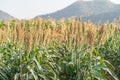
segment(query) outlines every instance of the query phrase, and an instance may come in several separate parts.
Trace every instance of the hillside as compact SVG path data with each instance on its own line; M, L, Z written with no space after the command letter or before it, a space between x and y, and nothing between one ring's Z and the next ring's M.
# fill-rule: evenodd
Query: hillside
M4 12L0 10L0 20L10 20L14 18L15 17L13 17L7 13Z
M80 0L63 9L49 14L36 16L35 18L40 17L47 18L49 16L53 18L58 19L63 17L65 18L74 17L72 16L76 17L80 17L80 15L83 19L84 20L89 19L93 19L91 20L96 21L96 17L98 21L100 18L102 21L109 20L113 20L113 18L115 18L119 16L120 10L120 5L115 4L113 3L109 0L101 0L85 1ZM104 18L105 15L107 18Z
M103 23L106 21L112 22L113 20L118 18L120 15L120 11L112 11L110 12L104 13L97 15L87 16L89 17L83 17L83 21L86 21L90 19L92 22L98 22L99 21Z

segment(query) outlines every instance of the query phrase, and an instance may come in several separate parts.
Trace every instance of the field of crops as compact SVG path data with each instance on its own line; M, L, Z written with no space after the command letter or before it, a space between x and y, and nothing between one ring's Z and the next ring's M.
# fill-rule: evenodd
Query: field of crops
M73 18L65 20L66 19L55 20L50 18L46 19L38 18L39 19L31 20L14 20L7 22L1 21L0 24L0 80L119 80L120 78L120 26L117 21L111 22L113 23L106 22L102 25L97 24L97 25L92 23L91 21L84 22L83 23L81 19L75 19Z

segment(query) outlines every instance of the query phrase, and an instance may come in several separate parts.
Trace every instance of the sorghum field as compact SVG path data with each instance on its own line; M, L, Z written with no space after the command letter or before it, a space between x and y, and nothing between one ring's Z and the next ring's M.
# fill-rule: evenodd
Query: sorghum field
M1 21L0 24L0 80L120 80L120 25L117 23L120 21L113 21L112 23L106 22L102 25L97 24L97 25L92 23L91 21L84 22L83 23L81 19L75 19L73 18L65 20L66 19L55 20L50 18L46 19L38 18L39 19L31 20L14 20L7 22Z

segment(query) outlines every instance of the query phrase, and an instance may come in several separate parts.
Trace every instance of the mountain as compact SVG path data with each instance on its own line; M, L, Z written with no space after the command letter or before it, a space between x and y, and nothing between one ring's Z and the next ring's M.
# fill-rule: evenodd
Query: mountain
M14 18L13 16L9 15L9 14L4 12L0 10L0 20L10 20Z
M118 19L118 18L120 15L120 11L110 11L112 12L103 13L98 15L94 15L86 17L83 17L83 21L91 20L91 21L96 23L100 21L102 23L104 23L106 21L112 22L114 19Z
M101 20L103 21L108 20L112 20L120 15L120 5L115 4L113 3L109 0L98 0L88 1L78 0L78 1L61 10L57 11L56 12L44 15L40 15L35 17L35 18L40 17L47 18L49 16L53 18L58 19L63 17L65 18L74 17L72 16L77 17L82 17L83 21L84 20L90 19L94 21L98 20L96 21Z

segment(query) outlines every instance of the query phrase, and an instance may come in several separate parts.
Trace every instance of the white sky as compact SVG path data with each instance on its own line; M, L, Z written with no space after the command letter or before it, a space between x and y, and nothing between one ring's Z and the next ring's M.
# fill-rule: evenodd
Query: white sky
M17 18L22 19L26 18L27 19L32 18L38 15L45 14L49 13L54 12L61 9L66 7L76 1L78 0L0 0L0 10L1 10L8 13L9 14ZM120 0L110 0L115 3L120 4Z

